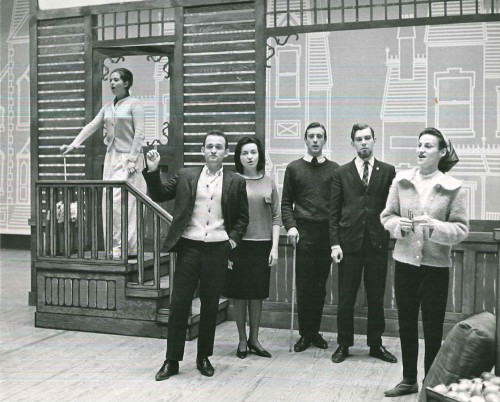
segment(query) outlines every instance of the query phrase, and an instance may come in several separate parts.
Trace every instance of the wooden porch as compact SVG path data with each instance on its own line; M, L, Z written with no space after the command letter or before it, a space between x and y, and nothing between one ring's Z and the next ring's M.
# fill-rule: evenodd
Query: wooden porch
M0 278L0 357L2 361L0 392L3 400L57 401L130 400L167 401L238 401L261 400L310 401L314 400L370 402L391 400L383 397L383 391L395 385L401 377L401 364L390 364L368 357L365 335L356 335L356 346L351 349L353 356L341 365L334 365L329 359L336 347L335 334L331 332L323 333L330 346L327 350L311 348L301 354L288 352L289 331L284 329L262 328L260 341L273 355L273 359L264 359L251 355L243 361L236 357L237 333L235 323L228 320L217 327L214 354L212 362L217 372L213 378L202 377L195 367L196 341L187 342L185 356L180 375L164 382L154 382L154 375L160 366L165 352L165 340L159 339L40 328L33 328L33 315L36 307L27 306L26 295L29 289L30 267L30 252L21 250L1 249ZM384 344L400 359L399 338L385 337ZM399 399L406 402L417 401L416 394ZM293 337L299 336L296 330Z

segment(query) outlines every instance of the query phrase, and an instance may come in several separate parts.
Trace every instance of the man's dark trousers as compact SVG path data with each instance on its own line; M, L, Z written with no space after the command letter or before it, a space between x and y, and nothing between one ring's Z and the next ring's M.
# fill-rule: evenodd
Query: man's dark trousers
M365 230L363 245L358 251L351 253L344 253L343 258L339 264L339 300L337 320L339 345L352 346L354 342L354 306L363 275L366 292L368 307L367 344L371 347L378 347L382 345L381 337L385 329L384 302L384 295L386 283L388 255L387 250L380 251L374 248L370 239L368 231Z
M182 238L177 247L177 265L174 277L174 288L171 301L171 307L168 324L167 359L181 361L183 358L187 325L194 293L199 283L199 293L201 305L197 357L210 357L213 353L213 349L219 300L224 283L227 267L228 258L231 247L229 241L215 242L208 242L194 241Z
M329 275L332 262L328 234L328 224L302 223L297 222L297 227L299 234L299 241L297 245L296 275L297 305L299 328L299 332L301 336L309 337L313 336L319 332L326 295L326 282Z

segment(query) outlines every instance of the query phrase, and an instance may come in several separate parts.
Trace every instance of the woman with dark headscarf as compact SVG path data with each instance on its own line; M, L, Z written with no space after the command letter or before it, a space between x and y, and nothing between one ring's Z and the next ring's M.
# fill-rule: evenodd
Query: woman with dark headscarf
M394 388L385 392L385 396L394 397L418 392L417 377L418 343L418 316L421 309L425 346L424 369L427 374L441 346L448 293L449 268L452 264L451 257L451 247L468 237L468 219L467 196L461 182L447 173L459 160L449 139L435 128L427 128L420 132L417 149L417 168L400 172L396 176L391 187L385 208L381 215L381 222L396 240L393 256L395 261L395 293L398 310L398 317L403 367L403 380Z
M243 137L236 145L234 157L237 172L246 180L246 185L249 208L249 224L245 235L242 241L234 251L233 265L226 278L225 286L222 294L227 297L233 299L233 311L239 335L239 343L236 355L241 359L247 357L248 350L258 356L271 358L271 354L262 347L258 339L262 306L262 300L269 297L270 272L271 266L276 266L278 261L278 245L281 220L279 199L275 183L271 178L264 174L265 156L261 142L256 137ZM246 325L247 309L248 313L250 330L248 339L246 333Z
M105 130L104 144L108 145L104 163L103 180L123 180L129 182L141 191L146 192L146 183L141 173L144 163L144 157L142 153L142 142L145 136L144 129L144 111L139 99L130 96L129 90L133 83L133 74L127 68L117 68L110 74L110 89L115 96L114 101L105 104L94 119L84 127L70 145L62 145L60 149L65 154L71 152L80 145L100 128L104 126ZM112 253L114 258L121 258L121 189L116 187L113 191L113 238ZM128 226L128 250L129 256L137 254L137 224L136 218L137 210L135 197L129 195L128 206L129 213ZM105 195L103 195L103 223L106 227L105 208Z

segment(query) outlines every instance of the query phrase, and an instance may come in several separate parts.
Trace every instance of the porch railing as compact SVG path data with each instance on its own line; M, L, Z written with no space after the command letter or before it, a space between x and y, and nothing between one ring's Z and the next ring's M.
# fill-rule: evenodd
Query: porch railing
M172 216L149 198L150 197L127 182L120 181L78 180L76 181L40 181L35 184L36 198L36 241L35 260L40 261L46 260L77 265L96 265L117 266L132 265L137 268L137 280L126 285L130 287L159 290L161 277L160 264L167 254L161 250L162 241L169 229L172 221ZM129 256L128 243L129 220L136 219L137 239L137 256ZM113 225L119 221L121 233L121 253L113 255ZM113 195L119 193L120 206L118 214L113 212ZM175 268L175 255L169 253L169 271L171 279ZM152 282L145 274L147 262L151 267L151 260L153 268ZM136 201L135 217L130 215L129 205L132 199ZM172 290L172 279L168 287Z

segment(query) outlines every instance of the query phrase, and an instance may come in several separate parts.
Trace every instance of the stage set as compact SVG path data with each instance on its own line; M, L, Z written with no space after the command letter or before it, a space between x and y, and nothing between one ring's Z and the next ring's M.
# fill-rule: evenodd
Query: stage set
M63 157L58 147L68 144L110 98L109 75L115 67L127 67L135 73L133 95L143 101L145 112L145 150L156 148L162 156L162 175L165 179L184 166L203 165L200 145L205 132L218 128L228 134L231 152L241 136L257 136L266 146L266 172L274 178L281 193L286 165L304 154L303 131L310 121L321 121L328 130L327 157L343 165L355 156L350 146L349 130L353 123L366 122L374 127L377 140L376 157L395 165L397 171L414 166L416 135L426 126L440 127L452 140L462 161L452 173L465 183L472 218L469 238L453 248L445 331L468 316L481 311L497 312L500 307L498 288L500 268L500 210L498 202L500 179L500 14L498 0L257 0L253 1L175 0L130 1L51 6L51 1L30 0L30 25L31 283L28 302L35 307L35 327L54 329L165 339L169 312L169 295L175 284L170 279L176 267L176 254L163 252L162 243L170 227L173 203L158 205L128 182L102 182L105 147L99 132L73 153ZM267 381L282 381L273 374L285 368L311 373L318 369L326 376L335 376L326 354L315 350L303 363L300 356L287 353L292 297L292 252L282 231L278 266L272 269L270 298L264 302L262 318L263 333L270 349L276 351L275 370L264 375ZM244 369L230 363L237 338L229 300L220 300L218 338L225 346L217 374L225 372L221 387L231 384L232 372ZM137 256L129 257L126 245L118 259L111 256L113 220L121 220L122 244L127 245L130 199L137 200ZM394 261L389 258L385 303L387 345L394 351L400 348L394 293ZM332 264L322 326L332 351L335 344L337 301L337 265ZM362 346L355 366L361 379L380 378L382 391L396 384L398 371L365 358ZM367 312L365 291L360 288L355 311L356 344L364 345ZM353 379L340 395L326 394L320 385L317 400L379 400L371 393L358 398L353 390L362 386ZM163 341L149 340L159 353L136 354L142 368L161 359ZM197 338L199 318L199 300L194 298L187 338ZM298 399L291 382L285 395L249 393L248 399ZM121 216L112 214L113 190L121 192ZM189 376L192 387L200 386L199 397L206 382ZM112 365L118 372L130 364L120 356L120 365ZM193 398L197 395L174 395L176 400ZM307 388L300 399L305 400L312 389ZM143 341L130 341L133 349ZM54 348L59 348L54 330ZM232 154L224 163L232 165Z

